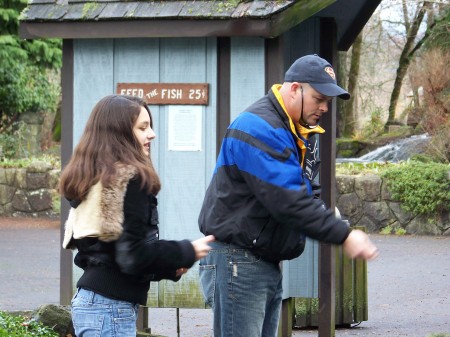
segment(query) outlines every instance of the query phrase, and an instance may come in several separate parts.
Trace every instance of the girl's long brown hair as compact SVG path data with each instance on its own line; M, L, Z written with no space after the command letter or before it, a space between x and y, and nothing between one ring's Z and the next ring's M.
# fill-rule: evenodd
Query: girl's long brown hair
M151 161L150 157L146 156L141 145L133 134L133 127L143 107L148 111L152 127L151 113L145 102L138 97L119 95L111 95L103 98L96 104L91 113L79 142L75 149L69 162L63 170L60 179L60 193L69 200L84 200L91 186L100 181L106 187L112 183L116 174L116 164L130 165L136 168L137 174L142 181L142 187L149 193L156 195L161 187L160 181Z

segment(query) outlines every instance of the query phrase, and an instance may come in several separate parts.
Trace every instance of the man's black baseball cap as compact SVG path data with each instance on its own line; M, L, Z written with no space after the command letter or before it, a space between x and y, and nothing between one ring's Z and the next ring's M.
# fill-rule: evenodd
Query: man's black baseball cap
M329 62L315 54L313 55L307 55L297 59L285 73L285 82L294 82L307 83L317 91L323 95L331 97L338 97L347 100L350 98L350 94L344 89L337 85L335 73Z

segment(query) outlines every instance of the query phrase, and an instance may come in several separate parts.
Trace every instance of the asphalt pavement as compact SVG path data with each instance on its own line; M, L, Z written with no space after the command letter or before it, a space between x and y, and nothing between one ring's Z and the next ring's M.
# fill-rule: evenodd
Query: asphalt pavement
M369 319L352 328L336 329L336 337L372 336L395 337L399 336L416 337L427 337L434 333L450 333L450 237L406 236L388 236L371 234L371 238L380 249L380 257L368 263L368 311ZM43 304L59 304L59 221L40 219L13 219L0 217L0 310L11 311L20 311L33 310ZM170 337L212 337L211 323L212 317L210 309L180 309L177 317L177 309L166 309L150 308L149 320L152 333ZM318 336L317 329L310 330L293 330L293 337Z

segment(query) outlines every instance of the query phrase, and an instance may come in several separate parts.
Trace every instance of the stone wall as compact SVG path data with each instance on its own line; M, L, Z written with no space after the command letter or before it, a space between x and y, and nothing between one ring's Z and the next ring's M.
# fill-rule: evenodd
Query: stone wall
M340 175L336 176L336 186L337 198L336 205L341 213L342 217L349 220L352 226L365 226L368 232L377 233L382 229L388 226L405 229L408 234L434 235L450 235L450 211L430 221L425 216L416 216L403 210L400 203L392 200L391 195L386 185L379 176L371 174L369 175Z
M337 198L336 205L344 219L348 219L352 226L365 226L368 232L377 233L387 226L406 229L406 233L428 235L450 235L450 213L445 214L431 222L420 216L416 217L402 209L400 203L392 200L386 185L378 175L336 175L336 184ZM9 216L55 217L59 216L59 197L57 191L60 170L52 168L50 164L43 162L38 162L26 169L6 168L0 168L0 215Z
M37 162L26 168L0 168L0 215L4 216L25 217L54 217L59 216L59 199L57 189L60 171L55 169L49 164L45 162Z

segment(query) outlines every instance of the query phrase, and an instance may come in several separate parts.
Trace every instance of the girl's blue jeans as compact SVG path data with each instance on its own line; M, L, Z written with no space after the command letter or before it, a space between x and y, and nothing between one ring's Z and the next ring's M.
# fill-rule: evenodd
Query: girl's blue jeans
M136 337L136 324L139 305L123 301L108 298L91 291L79 288L72 299L72 318L76 336L81 337Z
M253 254L248 250L229 244L218 242L214 242L210 244L213 248L206 257L200 260L199 269L201 287L206 304L212 307L214 315L214 337L276 337L278 333L278 325L280 314L282 298L282 274L279 264L268 262Z

